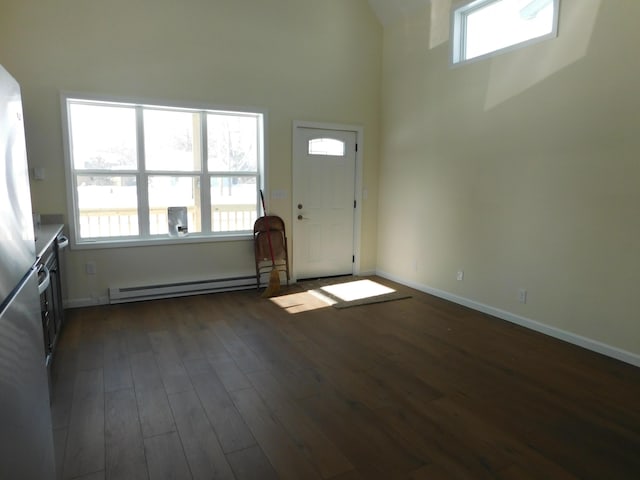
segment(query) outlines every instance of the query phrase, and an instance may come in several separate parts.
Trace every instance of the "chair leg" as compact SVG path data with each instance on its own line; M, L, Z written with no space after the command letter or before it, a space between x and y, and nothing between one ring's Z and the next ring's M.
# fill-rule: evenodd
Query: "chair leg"
M258 241L257 237L254 231L254 254L256 273L256 289L259 290L260 286L260 271L258 257L258 246L257 241Z

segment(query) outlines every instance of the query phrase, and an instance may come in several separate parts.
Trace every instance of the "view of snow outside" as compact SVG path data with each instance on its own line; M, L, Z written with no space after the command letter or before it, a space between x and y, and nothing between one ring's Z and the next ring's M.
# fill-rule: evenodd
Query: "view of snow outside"
M73 163L75 170L137 170L136 126L135 108L122 106L111 106L77 103L71 103L69 109Z
M148 109L144 109L143 116L145 163L147 171L174 171L197 172L201 170L200 155L194 151L194 128L197 132L199 121L199 113Z
M208 171L213 172L258 172L258 121L256 116L236 116L216 114L207 114L207 135Z
M190 232L201 231L200 184L202 180L210 182L211 222L212 232L251 231L257 214L258 122L256 115L244 114L206 113L207 129L206 137L208 173L202 172L203 163L199 140L194 143L194 132L200 133L201 112L143 108L144 147L146 170L140 173L141 181L147 182L150 229L151 235L168 233L167 207L187 206ZM72 103L70 107L73 162L76 174L77 204L80 215L81 237L86 238L139 235L137 208L139 191L136 173L138 167L135 113L135 107L98 104ZM160 172L185 172L185 174L164 174ZM234 171L243 174L233 176Z

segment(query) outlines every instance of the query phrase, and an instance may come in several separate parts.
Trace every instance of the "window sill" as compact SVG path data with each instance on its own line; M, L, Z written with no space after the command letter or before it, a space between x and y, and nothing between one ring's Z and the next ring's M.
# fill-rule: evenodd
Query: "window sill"
M86 240L79 242L73 241L71 245L71 250L87 250L134 247L157 246L206 243L230 242L245 241L252 241L253 237L250 231L245 233L234 233L227 235L222 234L214 236L209 236L194 234L179 238L166 236L160 236L141 239L116 239L104 240L104 239L92 241Z

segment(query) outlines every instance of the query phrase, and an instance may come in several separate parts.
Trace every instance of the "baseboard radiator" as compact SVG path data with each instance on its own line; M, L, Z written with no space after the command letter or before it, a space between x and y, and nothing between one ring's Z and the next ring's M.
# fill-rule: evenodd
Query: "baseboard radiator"
M109 304L115 304L140 301L193 295L227 291L243 290L252 288L256 288L256 276L241 276L216 279L210 279L141 286L117 287L109 287Z

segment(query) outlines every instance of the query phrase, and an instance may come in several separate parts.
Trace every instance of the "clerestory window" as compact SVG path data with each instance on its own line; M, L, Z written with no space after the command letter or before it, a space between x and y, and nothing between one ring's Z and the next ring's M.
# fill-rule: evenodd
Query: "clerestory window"
M466 62L527 45L534 42L557 36L559 0L475 0L453 7L452 14L451 43L452 47L452 63L457 64Z

